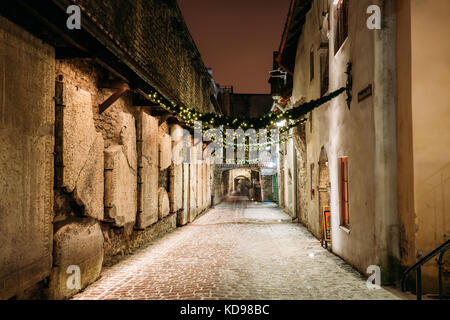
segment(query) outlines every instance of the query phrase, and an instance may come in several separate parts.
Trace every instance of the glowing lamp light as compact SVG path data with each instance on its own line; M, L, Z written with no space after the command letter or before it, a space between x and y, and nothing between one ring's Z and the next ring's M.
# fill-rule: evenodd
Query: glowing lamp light
M281 121L277 123L276 122L277 127L282 128L280 127L284 127L286 124L286 120L283 120Z

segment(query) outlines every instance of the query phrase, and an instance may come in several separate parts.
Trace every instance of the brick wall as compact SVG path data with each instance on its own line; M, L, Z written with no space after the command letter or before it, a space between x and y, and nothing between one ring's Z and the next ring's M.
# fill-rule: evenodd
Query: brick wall
M213 111L213 106L209 98L213 93L213 88L209 74L202 61L195 44L190 35L179 8L174 0L128 0L124 1L114 0L73 0L97 27L103 31L106 37L110 38L133 62L134 68L141 70L155 82L158 89L167 92L184 105L202 111Z

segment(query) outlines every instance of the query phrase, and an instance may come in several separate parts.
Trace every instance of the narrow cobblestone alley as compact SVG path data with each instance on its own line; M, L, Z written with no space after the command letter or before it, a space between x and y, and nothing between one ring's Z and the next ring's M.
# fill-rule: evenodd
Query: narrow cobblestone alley
M73 298L78 299L265 299L397 299L387 290L368 290L364 278L339 258L321 247L319 242L305 228L298 224L291 223L291 219L273 204L259 204L246 201L241 197L233 197L208 212L190 225L183 227L155 242L123 261L104 271L101 279Z

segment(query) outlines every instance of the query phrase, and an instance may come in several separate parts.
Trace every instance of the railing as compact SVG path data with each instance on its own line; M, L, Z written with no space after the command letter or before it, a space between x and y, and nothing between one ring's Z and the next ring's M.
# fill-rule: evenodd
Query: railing
M406 283L407 277L409 273L415 270L416 272L416 292L417 300L422 300L422 288L421 267L427 262L439 253L439 257L437 262L438 266L439 295L439 299L443 299L443 291L442 274L443 258L445 253L450 247L450 240L447 241L432 251L411 267L406 270L403 274L401 280L402 291L405 292L406 290Z

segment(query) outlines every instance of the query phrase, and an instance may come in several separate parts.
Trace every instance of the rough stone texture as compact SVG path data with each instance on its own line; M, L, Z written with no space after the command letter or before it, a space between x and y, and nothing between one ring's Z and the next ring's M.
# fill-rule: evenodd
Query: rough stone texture
M450 78L448 71L450 63L449 40L445 35L450 27L450 20L446 17L450 9L450 2L445 0L427 2L412 0L409 8L401 0L401 17L410 13L411 31L409 36L405 33L396 35L404 39L399 41L411 41L411 46L397 53L398 60L408 71L403 74L404 69L397 71L398 81L403 83L401 89L405 89L405 84L411 84L411 91L397 89L400 101L405 104L401 110L405 107L411 108L411 127L406 126L407 118L397 119L400 123L398 133L400 139L412 145L412 151L403 145L398 151L400 162L397 166L406 166L402 170L407 170L411 165L412 177L405 178L400 175L399 190L403 202L399 210L406 227L415 223L415 239L401 237L409 242L409 247L417 249L416 254L422 257L450 238L450 150L449 146L450 134L449 120L450 116L449 92ZM422 269L423 289L425 293L438 293L438 265L430 261ZM448 251L444 256L443 275L443 287L445 295L450 296L450 255ZM405 208L406 201L414 201L414 208ZM408 194L410 182L414 185L413 195ZM384 85L389 87L392 82L382 81ZM407 163L407 159L412 159L412 164ZM406 115L404 110L398 117ZM407 77L409 70L411 70L411 77ZM406 27L410 24L402 21ZM407 105L409 98L411 104ZM385 104L379 103L386 108Z
M189 199L189 222L195 221L194 220L197 214L197 205L196 192L195 192L197 188L197 165L193 163L189 164L189 192L190 190Z
M273 184L272 186L273 177L272 175L268 175L266 176L262 176L262 183L264 199L263 200L273 201Z
M112 146L105 150L105 210L106 218L113 220L116 226L122 226L135 223L137 210L137 179L136 172L129 164L127 158L124 153L122 146L116 145L117 146Z
M206 209L208 206L208 202L207 191L209 183L209 178L207 168L206 160L205 159L202 166L203 172L202 181L203 179L202 192L202 203L203 209Z
M159 238L168 233L176 229L176 215L172 214L154 224L144 230L134 230L130 233L127 232L126 228L109 228L105 225L102 225L104 238L104 251L105 249L104 258L104 266L114 264L124 256L132 253L136 250L148 244L152 241Z
M63 86L63 118L56 121L62 121L62 128L63 132L62 137L62 160L63 170L62 183L59 187L65 187L67 192L72 192L75 188L80 173L89 157L89 153L95 141L100 134L96 132L93 118L91 94L89 92L72 85L67 84Z
M158 195L158 215L160 220L170 214L170 206L169 197L167 191L163 188L159 188Z
M133 68L146 77L160 89L168 93L184 105L202 111L212 111L213 107L210 97L214 93L209 74L202 61L200 55L184 21L183 17L175 1L144 0L126 1L119 1L75 0L74 4L79 5L83 12L87 12L94 25L105 32L104 39L114 39L114 41L105 41L108 45L116 48L126 56L130 56L133 63Z
M183 164L179 165L172 165L171 172L170 192L171 212L173 213L177 212L183 208Z
M124 261L104 272L100 280L75 297L75 299L161 299L207 300L218 299L230 300L325 299L349 300L354 299L399 299L385 289L369 290L366 285L367 279L338 257L321 247L319 242L302 225L291 223L291 217L284 214L273 204L251 204L235 199L230 199L198 219L195 223L179 229Z
M67 285L67 280L72 275L67 273L67 268L72 265L80 267L81 277L81 288L84 288L99 278L103 261L103 237L99 223L87 218L80 221L69 223L63 226L56 231L54 237L54 266L50 277L49 290L49 295L50 299L65 299L70 297L80 290L75 289L69 289Z
M211 186L212 182L211 175L211 165L209 160L208 160L206 165L206 169L207 183L208 181L206 188L206 203L207 207L210 207L212 205L211 200Z
M141 110L137 115L137 139L138 161L138 210L136 224L137 229L143 229L158 221L158 177L159 173L158 164L158 119L149 115Z
M171 165L170 170L170 209L171 213L175 213L183 209L183 164L181 163L183 154L182 146L183 138L183 133L182 128L178 125L172 125L170 131L171 129L172 151L174 160ZM182 212L179 214L183 214Z
M203 161L198 161L197 168L197 185L196 192L197 208L199 214L203 209L203 183L204 185L203 176Z
M57 128L63 132L56 132L61 138L57 145L57 158L61 158L61 163L57 165L61 168L58 172L57 181L57 187L64 187L66 192L73 192L74 199L78 205L84 208L84 214L102 221L104 214L103 204L104 178L103 172L104 160L104 142L101 134L96 131L93 118L91 94L70 84L64 84L62 87L62 101L63 107L57 106L63 110L56 118L57 124Z
M311 193L310 186L311 182L309 182L310 178L308 175L308 168L306 138L306 128L305 124L303 124L294 129L293 139L295 144L297 155L297 175L298 179L297 184L297 200L298 216L300 221L305 225L307 225L308 209L308 201L311 197Z
M79 175L73 195L74 200L76 201L78 205L84 207L83 214L89 216L98 220L103 220L104 216L104 142L101 135L97 135L96 139L93 143L86 162Z
M40 281L49 275L51 270L53 200L54 102L54 49L0 16L0 169L0 299L7 299L18 295L24 290Z
M160 160L159 164L160 170L161 171L165 170L169 168L172 162L172 143L171 136L165 133L160 131L159 136L159 154Z
M189 201L190 192L189 173L189 171L190 165L186 163L182 163L183 171L183 209L181 212L178 216L177 221L178 225L184 225L188 223L189 221L190 199Z
M195 219L197 212L197 202L196 198L197 182L197 174L196 155L194 151L194 148L191 148L190 152L191 154L189 166L189 188L190 192L189 197L189 222L191 222Z

